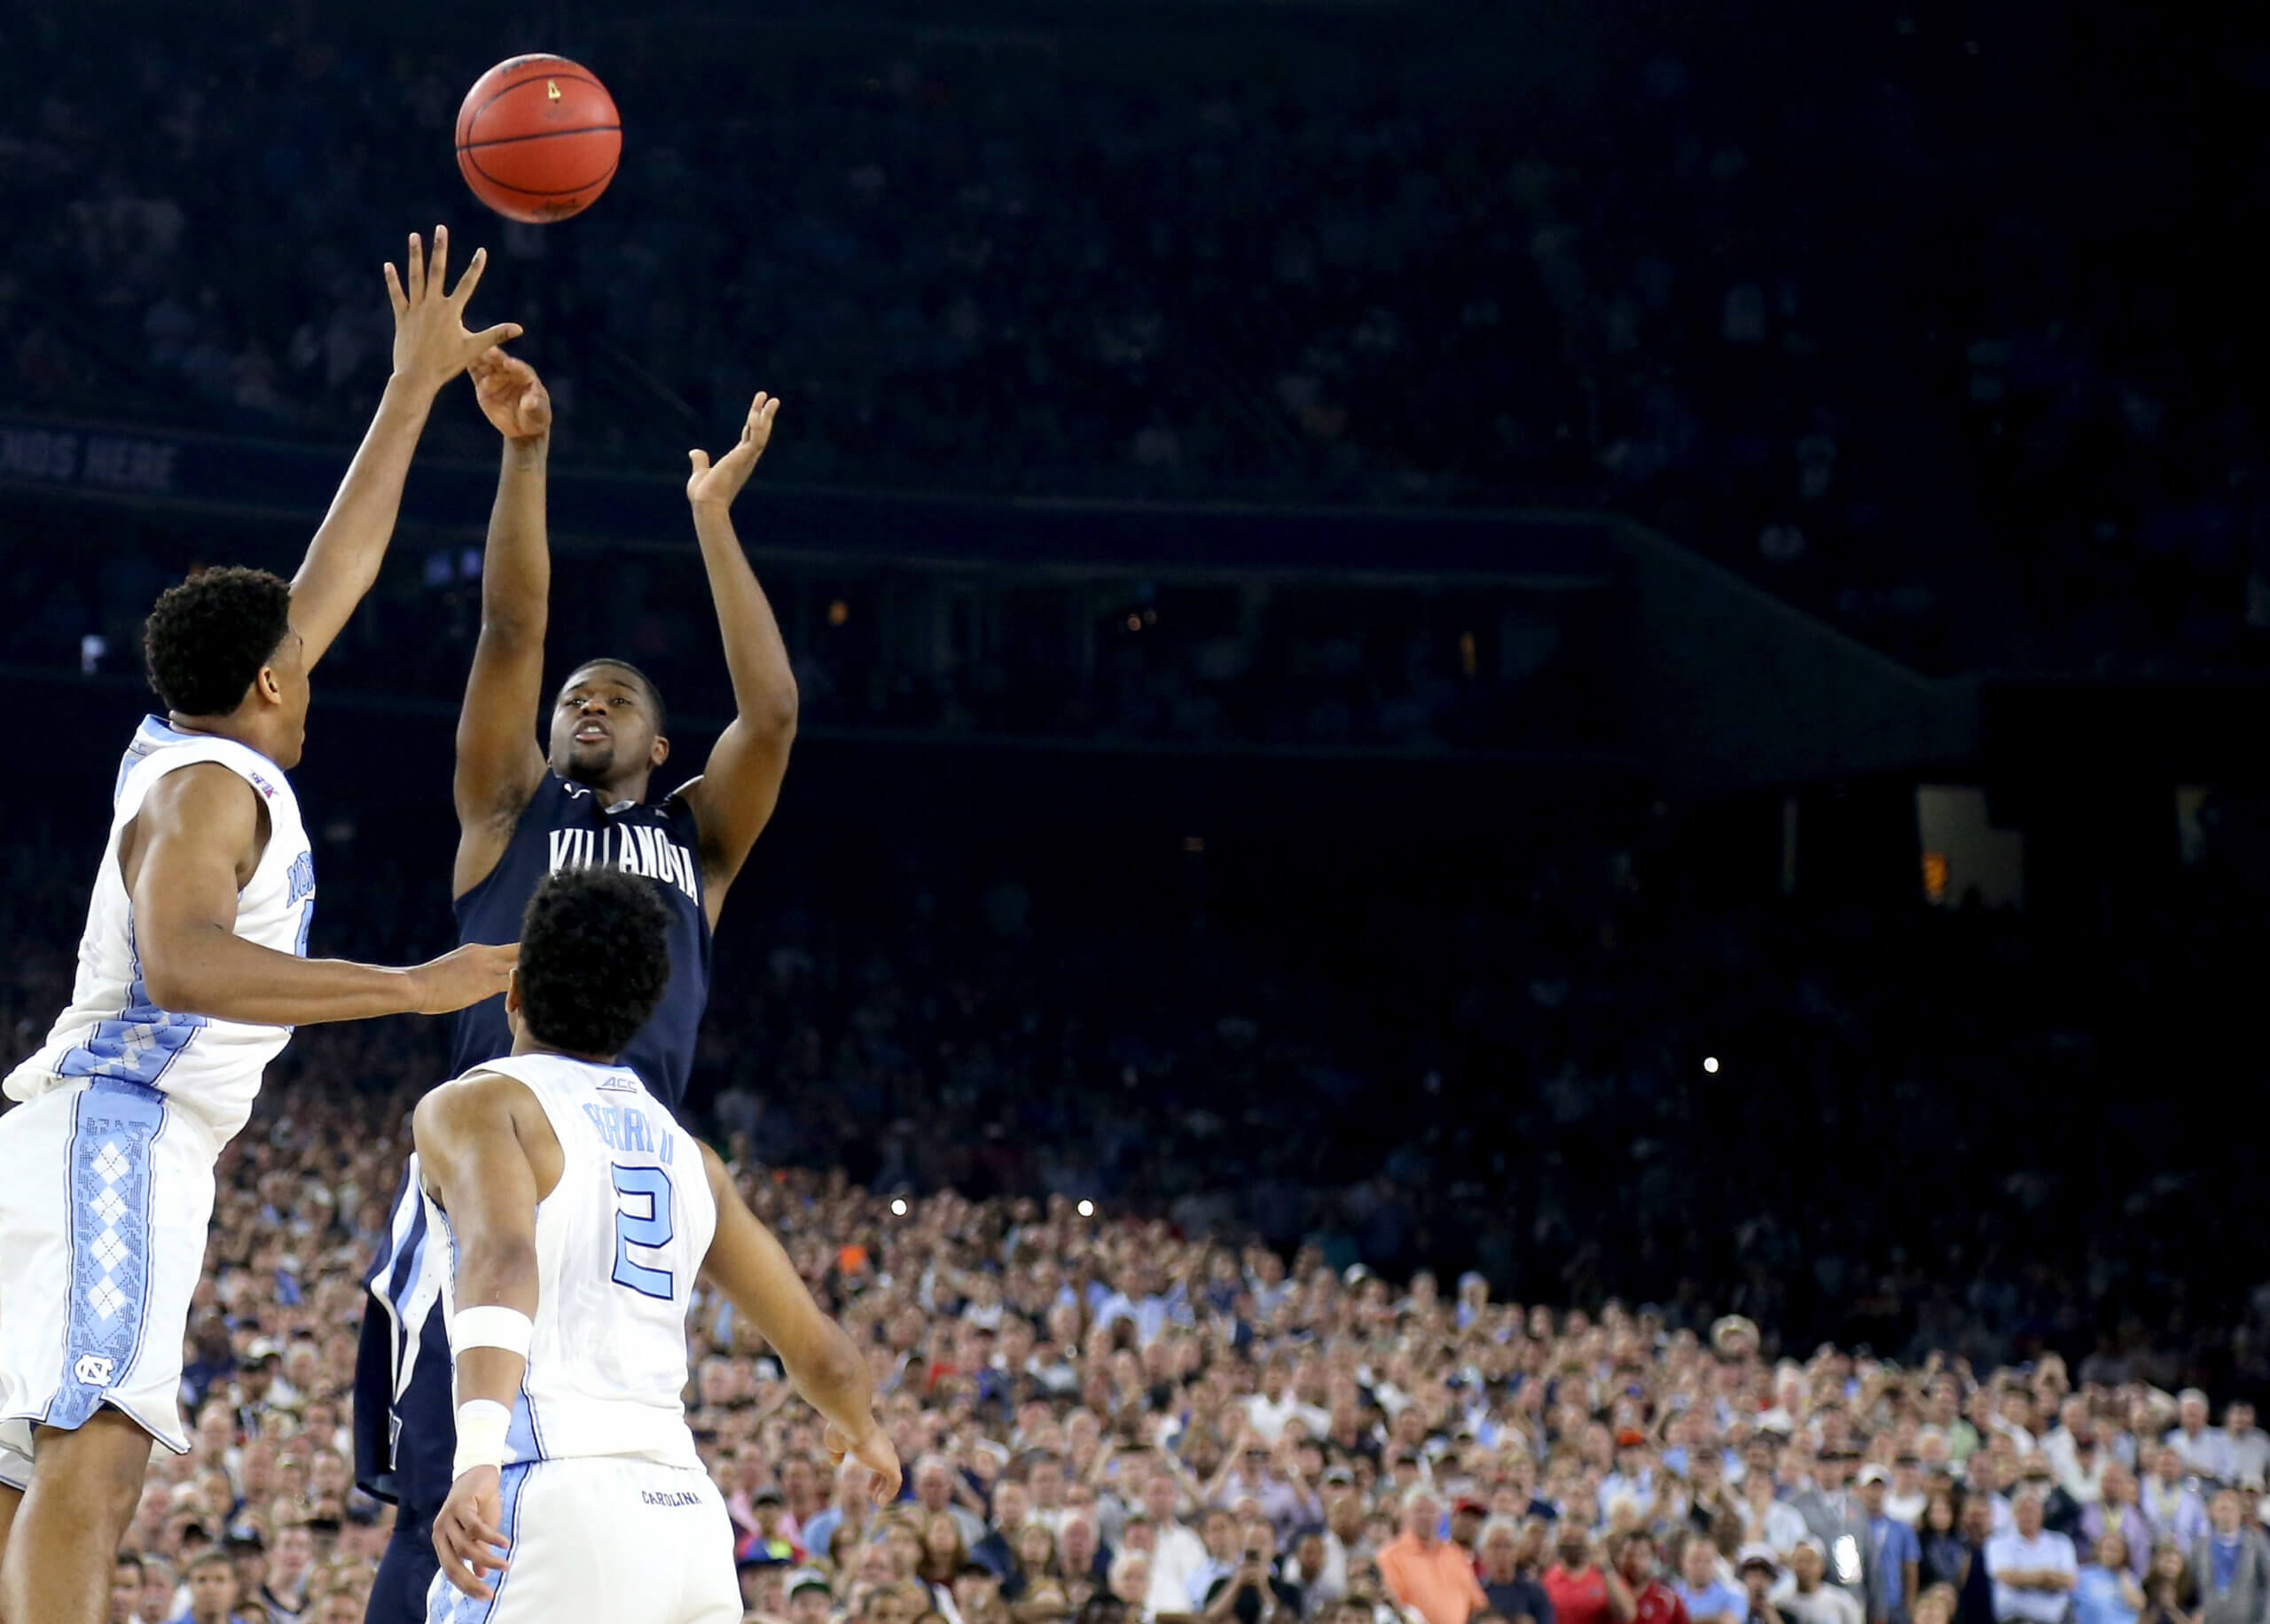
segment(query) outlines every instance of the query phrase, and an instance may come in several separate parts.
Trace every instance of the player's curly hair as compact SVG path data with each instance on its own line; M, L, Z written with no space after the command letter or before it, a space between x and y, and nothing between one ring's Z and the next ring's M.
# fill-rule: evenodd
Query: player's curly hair
M653 678L639 668L628 660L609 656L601 656L584 660L577 665L562 685L562 692L584 673L597 668L605 667L622 670L634 677L644 689L654 714L654 729L657 736L667 736L667 708L658 686Z
M518 969L521 1015L531 1035L549 1047L583 1057L618 1056L653 1014L671 975L668 940L670 915L651 882L614 868L597 867L553 872L538 886L524 913Z
M229 566L208 568L167 589L159 597L145 622L144 645L147 681L169 711L190 716L221 716L235 710L261 671L289 634L290 587L284 580L264 570Z

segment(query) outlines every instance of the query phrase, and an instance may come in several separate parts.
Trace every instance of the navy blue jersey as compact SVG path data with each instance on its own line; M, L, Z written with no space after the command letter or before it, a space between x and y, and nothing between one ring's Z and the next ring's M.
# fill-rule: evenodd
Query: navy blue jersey
M656 1011L620 1058L673 1111L683 1102L709 983L712 941L703 906L697 825L691 807L677 796L605 809L588 788L547 772L493 871L455 903L461 942L499 944L518 941L526 905L546 873L605 863L651 877L670 908L670 980ZM354 1410L356 1480L368 1491L402 1504L403 1532L440 1506L450 1489L455 1440L450 1357L442 1316L434 1311L440 1283L428 1269L423 1207L412 1178L407 1175L397 1194L387 1238L365 1278L370 1292L358 1354ZM512 1041L501 995L461 1011L456 1021L453 1076L509 1053Z
M674 793L654 803L623 803L604 809L591 790L547 771L492 872L455 902L460 943L503 944L518 941L526 906L544 876L555 871L600 865L618 867L653 878L671 910L670 980L654 1015L620 1058L673 1111L681 1107L709 988L711 937L703 906L698 832L692 808ZM460 1011L456 1019L452 1074L459 1075L510 1051L512 1042L501 995Z

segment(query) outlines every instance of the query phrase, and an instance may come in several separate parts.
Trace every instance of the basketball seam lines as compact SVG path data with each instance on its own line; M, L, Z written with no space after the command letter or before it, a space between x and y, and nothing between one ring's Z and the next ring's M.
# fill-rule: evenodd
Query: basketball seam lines
M580 127L576 129L536 132L525 135L498 137L459 144L457 150L461 152L473 151L486 147L570 136L612 131L620 132L620 123Z
M486 181L509 193L524 198L571 197L609 183L619 168L619 158L603 176L580 185L565 189L540 191L523 188L493 175L481 167L476 160L468 157L466 160Z
M516 79L511 83L501 87L468 113L461 109L458 121L459 129L469 129L489 108L505 97L541 79L585 83L599 90L612 102L611 93L596 78L583 73L562 74L531 71L527 77Z

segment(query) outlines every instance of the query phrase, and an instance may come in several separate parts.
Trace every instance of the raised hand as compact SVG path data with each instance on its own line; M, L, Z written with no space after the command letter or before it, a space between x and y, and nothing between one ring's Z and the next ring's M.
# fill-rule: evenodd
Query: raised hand
M503 323L476 333L466 331L462 323L463 309L481 278L486 250L477 250L454 293L444 291L449 245L446 227L436 226L430 263L417 233L409 237L405 271L398 274L392 262L384 266L384 277L396 321L392 358L395 376L431 395L496 344L521 336L520 324Z
M486 418L508 440L518 441L537 439L547 433L552 424L552 406L547 391L531 364L507 354L500 347L489 348L474 357L467 368L475 389L477 401Z
M728 507L745 484L766 447L780 402L760 391L748 411L739 442L713 466L707 452L696 449L689 452L692 470L687 487L688 500L697 506Z

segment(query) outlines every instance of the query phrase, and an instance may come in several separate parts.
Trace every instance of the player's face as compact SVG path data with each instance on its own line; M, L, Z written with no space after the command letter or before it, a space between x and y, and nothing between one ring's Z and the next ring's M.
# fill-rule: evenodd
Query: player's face
M658 766L667 754L667 746L658 736L651 695L637 676L619 668L599 665L575 673L556 700L551 722L549 760L552 769L573 782L596 785L609 784Z

